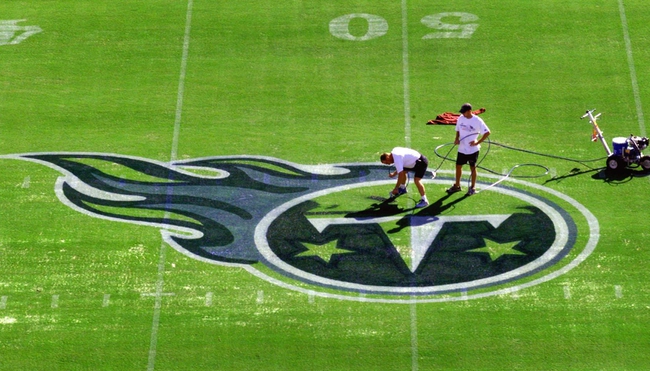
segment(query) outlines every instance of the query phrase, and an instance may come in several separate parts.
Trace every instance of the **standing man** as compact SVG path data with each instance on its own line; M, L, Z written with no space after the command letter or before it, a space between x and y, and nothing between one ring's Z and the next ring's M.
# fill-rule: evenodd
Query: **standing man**
M450 194L461 191L460 183L463 165L469 164L471 172L471 185L467 193L468 196L475 194L475 187L477 175L476 166L479 155L480 145L490 134L490 130L482 119L472 113L472 106L468 103L464 103L460 110L461 115L457 120L456 129L456 134L454 143L458 146L458 151L456 163L455 184L446 191Z
M426 195L424 186L421 181L424 176L428 166L428 159L417 151L412 149L400 147L396 147L389 153L383 153L380 157L381 163L389 165L394 164L396 170L388 174L390 178L397 176L397 181L394 189L388 194L391 199L399 195L407 193L406 187L407 171L414 171L414 182L421 196L421 201L414 207L419 208L425 207L429 205Z

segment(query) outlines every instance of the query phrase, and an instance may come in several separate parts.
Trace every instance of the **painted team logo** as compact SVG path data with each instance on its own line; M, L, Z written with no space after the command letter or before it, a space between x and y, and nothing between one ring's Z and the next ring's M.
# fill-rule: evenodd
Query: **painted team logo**
M572 269L592 252L598 240L599 226L593 215L576 201L560 193L539 185L513 180L471 197L445 194L437 199L429 193L430 206L415 210L414 205L419 197L406 195L390 201L379 198L394 184L387 176L387 167L379 164L350 164L307 166L271 158L247 156L215 157L165 163L140 158L108 154L82 153L37 153L0 157L27 160L47 165L65 174L56 182L55 191L61 201L76 210L100 218L155 226L161 229L164 239L177 250L196 259L221 265L243 267L253 274L280 286L310 294L353 300L397 302L462 300L512 292L550 280ZM453 181L440 176L425 182L430 190L448 185Z
M13 45L18 44L26 39L31 36L37 33L42 32L41 28L37 26L19 26L18 23L26 21L27 20L0 20L0 45Z

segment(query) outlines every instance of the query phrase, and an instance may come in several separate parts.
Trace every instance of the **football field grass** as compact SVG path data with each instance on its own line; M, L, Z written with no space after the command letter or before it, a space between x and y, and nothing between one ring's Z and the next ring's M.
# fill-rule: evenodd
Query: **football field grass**
M650 368L650 309L648 227L650 177L637 166L614 175L605 172L607 154L600 142L591 142L592 127L584 112L595 108L608 147L614 137L648 136L643 110L650 105L650 13L642 0L450 0L352 1L67 0L45 1L3 0L0 4L0 370L642 370ZM491 130L490 141L482 143L477 195L445 194L454 179L454 125L426 125L442 112L454 112L470 101ZM430 207L414 210L419 194L412 181L405 196L384 202L394 183L378 155L399 146L415 148L429 158L429 169L438 171L424 180ZM465 166L462 185L465 192L469 169Z

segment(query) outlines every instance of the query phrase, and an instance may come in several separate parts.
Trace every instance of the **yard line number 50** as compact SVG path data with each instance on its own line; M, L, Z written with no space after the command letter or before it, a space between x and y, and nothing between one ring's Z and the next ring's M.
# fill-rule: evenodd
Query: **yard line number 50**
M354 13L341 16L330 21L329 26L330 33L334 36L341 39L355 41L363 41L373 39L385 35L388 30L388 22L383 18L377 15L361 13ZM421 23L427 27L438 31L429 33L423 36L422 39L453 38L470 38L478 27L477 22L478 18L475 14L460 12L446 12L426 16L421 19ZM367 20L367 30L365 34L360 36L352 35L350 31L350 22L358 17ZM456 19L458 23L446 23L441 20L445 20Z

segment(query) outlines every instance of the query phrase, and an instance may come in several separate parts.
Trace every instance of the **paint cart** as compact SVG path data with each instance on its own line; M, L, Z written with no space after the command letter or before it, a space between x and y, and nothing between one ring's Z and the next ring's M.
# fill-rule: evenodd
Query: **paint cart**
M612 149L611 151L597 123L597 120L601 114L593 115L595 110L588 110L580 119L588 117L594 129L594 140L599 139L601 142L607 154L607 158L606 163L607 171L613 174L622 172L624 169L641 167L646 172L650 172L650 156L643 155L642 151L648 147L650 140L646 137L640 137L632 134L628 137L616 137L612 139Z

